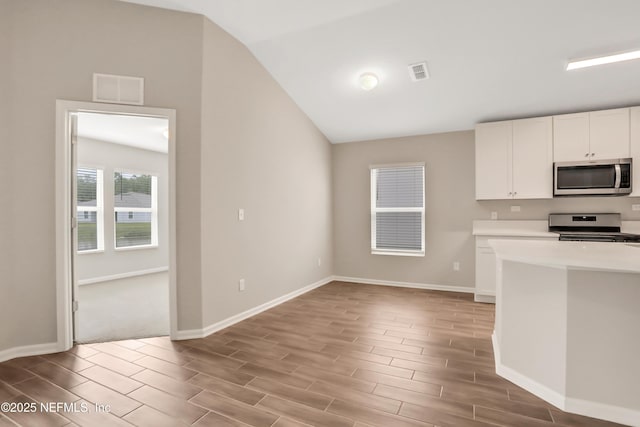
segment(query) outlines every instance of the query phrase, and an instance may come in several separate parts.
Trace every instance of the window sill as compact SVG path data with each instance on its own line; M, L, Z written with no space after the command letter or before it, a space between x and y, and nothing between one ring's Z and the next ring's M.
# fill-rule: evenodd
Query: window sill
M425 251L405 251L397 250L399 251L387 250L382 250L372 249L371 252L372 255L384 255L397 256L420 257L425 257Z
M97 249L93 250L88 250L80 251L76 251L77 255L83 255L96 254L100 254L104 253L104 249Z
M143 245L139 246L121 247L120 248L116 247L114 250L117 252L126 251L134 251L139 250L154 249L158 249L158 245L154 245Z

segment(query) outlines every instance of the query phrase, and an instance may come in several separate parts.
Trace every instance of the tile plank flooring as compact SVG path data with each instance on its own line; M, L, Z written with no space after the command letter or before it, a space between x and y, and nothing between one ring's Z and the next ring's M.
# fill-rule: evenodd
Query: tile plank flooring
M26 404L36 402L68 402L89 410L72 412L0 413L0 427L15 425L34 426L91 426L124 425L149 426L245 426L265 427L314 426L340 427L395 426L611 426L615 424L563 412L496 375L490 337L493 328L494 306L472 302L472 295L444 292L333 282L203 339L174 342L164 337L80 345L64 353L15 359L0 364L0 401ZM95 404L110 405L109 412L96 410Z

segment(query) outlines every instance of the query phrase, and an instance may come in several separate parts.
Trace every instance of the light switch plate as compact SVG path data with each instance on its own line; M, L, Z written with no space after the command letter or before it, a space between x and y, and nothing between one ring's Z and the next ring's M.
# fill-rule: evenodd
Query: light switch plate
M240 208L238 211L238 220L240 221L244 221L245 218L245 214L244 209Z

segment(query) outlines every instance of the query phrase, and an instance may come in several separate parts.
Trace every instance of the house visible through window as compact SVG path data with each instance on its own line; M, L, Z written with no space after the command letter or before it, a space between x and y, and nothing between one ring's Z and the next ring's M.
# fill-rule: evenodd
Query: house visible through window
M114 207L115 229L115 247L120 248L142 246L154 246L158 244L157 229L157 177L152 175L120 172L114 172Z
M103 171L99 169L79 167L76 174L77 234L77 252L83 252L100 250L104 250L103 203Z
M371 166L371 250L373 254L419 256L423 256L425 248L424 227L424 208L425 204L424 181L424 164L402 164L398 165Z

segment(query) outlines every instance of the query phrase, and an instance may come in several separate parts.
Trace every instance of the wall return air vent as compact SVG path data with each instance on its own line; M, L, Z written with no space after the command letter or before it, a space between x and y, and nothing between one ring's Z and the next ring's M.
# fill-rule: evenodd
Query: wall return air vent
M144 78L137 77L103 74L93 74L93 102L99 102L138 105L144 105Z
M412 81L416 82L421 80L425 80L429 78L429 75L426 62L422 62L420 63L415 63L408 66L409 71Z

